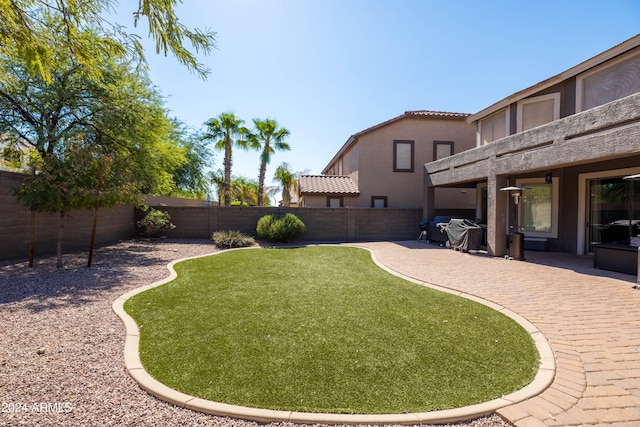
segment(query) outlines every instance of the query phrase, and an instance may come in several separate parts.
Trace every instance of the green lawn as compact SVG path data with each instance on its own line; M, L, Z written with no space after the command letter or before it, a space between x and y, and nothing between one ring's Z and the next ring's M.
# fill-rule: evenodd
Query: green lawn
M538 353L526 331L508 317L477 303L420 286L395 277L376 266L366 250L350 247L315 246L295 249L256 249L224 252L217 255L182 262L175 265L178 276L174 281L139 294L126 302L125 309L138 323L141 334L140 351L142 362L149 373L164 384L190 395L225 403L263 408L315 412L354 413L392 413L419 412L463 406L490 400L523 387L534 378L538 365Z

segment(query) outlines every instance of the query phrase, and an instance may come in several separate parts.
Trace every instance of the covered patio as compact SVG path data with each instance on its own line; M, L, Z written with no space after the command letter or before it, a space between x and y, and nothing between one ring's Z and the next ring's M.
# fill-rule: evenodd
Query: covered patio
M435 187L463 186L476 187L477 202L476 221L487 225L487 250L490 255L503 257L507 252L507 236L511 227L517 223L517 211L507 192L499 190L509 186L548 185L549 199L544 202L548 204L549 229L542 233L524 231L527 236L539 237L544 236L548 241L549 250L577 254L592 253L593 233L590 229L592 214L591 184L594 180L611 179L621 180L625 176L640 173L640 100L640 93L510 136L459 154L424 165L424 212L427 219L435 216ZM631 215L640 214L640 207L632 208Z

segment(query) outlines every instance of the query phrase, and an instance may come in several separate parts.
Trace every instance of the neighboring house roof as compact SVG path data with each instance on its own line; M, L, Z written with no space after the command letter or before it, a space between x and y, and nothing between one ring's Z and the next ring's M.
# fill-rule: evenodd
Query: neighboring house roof
M403 114L363 130L350 136L349 138L324 169L321 173L326 173L332 164L357 141L359 137L399 121L407 118L422 119L455 120L463 121L467 120L470 114L464 113L446 112L427 110L417 110L413 111L407 111Z
M0 134L0 146L5 147L12 147L18 149L33 149L36 147L24 139L11 137L5 134Z
M310 195L359 195L359 190L349 176L325 175L303 175L299 177L299 191L301 195L307 194Z
M464 121L471 115L466 113L445 112L426 110L417 110L415 111L407 111L403 114L363 130L349 137L357 139L357 138L376 130L406 118L435 119L458 120Z
M511 104L528 97L586 71L611 59L621 54L629 51L640 46L640 34L630 39L567 70L555 76L551 77L525 89L519 91L468 117L467 122L470 123L477 121L494 113Z

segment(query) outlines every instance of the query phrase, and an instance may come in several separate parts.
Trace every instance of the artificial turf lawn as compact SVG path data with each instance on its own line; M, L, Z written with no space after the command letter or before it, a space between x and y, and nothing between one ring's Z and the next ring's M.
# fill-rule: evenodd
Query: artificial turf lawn
M531 381L537 371L539 357L533 342L525 330L511 319L481 304L409 282L389 274L374 264L368 251L354 247L313 246L293 249L254 249L225 252L176 264L177 278L169 283L138 294L126 302L125 309L139 324L141 360L147 371L165 385L194 396L225 403L263 408L315 412L352 413L394 413L419 412L463 406L490 400L519 389Z

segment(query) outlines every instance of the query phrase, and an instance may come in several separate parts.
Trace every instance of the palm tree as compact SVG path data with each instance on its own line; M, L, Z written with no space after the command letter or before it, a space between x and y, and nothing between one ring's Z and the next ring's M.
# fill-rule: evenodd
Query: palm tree
M275 185L273 186L265 186L265 193L263 202L265 206L267 206L271 205L271 200L275 198L276 195L280 190L279 186Z
M291 171L289 165L286 163L282 163L276 170L274 175L274 179L280 183L282 187L282 206L290 206L291 202L291 191L297 193L298 189L298 185L297 174Z
M224 150L224 206L230 206L231 202L231 178L232 156L232 149L233 145L245 149L247 148L247 141L241 137L249 134L248 129L242 126L244 121L235 117L234 113L222 113L217 117L209 120L204 124L208 128L206 133L202 137L203 140L214 140L215 148L220 150Z
M249 139L251 147L258 150L261 150L258 186L258 205L262 207L264 200L264 186L267 164L270 162L271 156L276 150L290 150L290 147L285 140L290 134L289 130L285 128L279 128L277 122L271 119L262 120L258 119L253 119L255 128Z
M211 183L215 186L217 199L218 203L218 206L220 206L223 196L224 192L224 186L225 180L224 175L224 171L220 169L215 170L217 171L209 171L209 179Z
M253 180L249 180L243 177L236 177L232 182L233 197L235 201L239 202L240 206L255 206L258 198L257 193L257 183Z

